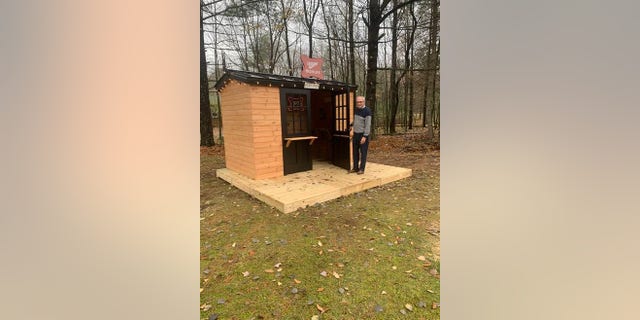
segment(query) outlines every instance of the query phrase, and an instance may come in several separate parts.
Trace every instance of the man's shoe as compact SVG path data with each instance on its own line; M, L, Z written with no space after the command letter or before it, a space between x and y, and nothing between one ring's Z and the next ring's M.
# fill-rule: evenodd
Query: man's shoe
M356 173L359 175L364 174L364 172L365 171L361 170Z
M348 173L355 173L359 172L359 169L352 169L351 171L350 169Z

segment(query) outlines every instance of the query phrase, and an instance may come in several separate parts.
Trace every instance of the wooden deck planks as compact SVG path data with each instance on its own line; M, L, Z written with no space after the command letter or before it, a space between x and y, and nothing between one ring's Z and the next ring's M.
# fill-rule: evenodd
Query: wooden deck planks
M270 179L254 180L226 168L217 170L217 176L256 198L286 213L292 212L303 207L330 200L353 193L375 187L411 176L411 169L397 167L367 162L366 174L358 175L354 173L348 174L347 170L335 166L327 162L314 161L312 170Z

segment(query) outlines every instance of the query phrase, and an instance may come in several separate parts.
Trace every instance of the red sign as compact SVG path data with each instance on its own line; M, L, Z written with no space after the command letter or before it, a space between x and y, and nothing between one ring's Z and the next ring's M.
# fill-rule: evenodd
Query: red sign
M307 78L324 79L322 70L323 58L310 58L305 55L301 55L301 59L303 63L303 68L301 74L302 77Z

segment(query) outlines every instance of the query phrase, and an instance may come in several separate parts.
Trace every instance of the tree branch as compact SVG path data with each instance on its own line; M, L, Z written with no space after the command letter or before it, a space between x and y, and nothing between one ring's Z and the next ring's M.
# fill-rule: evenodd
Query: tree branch
M398 10L405 6L415 2L417 2L420 0L408 0L408 1L401 3L397 5L391 9L387 13L383 15L381 21L384 21L389 15L393 14L393 12Z

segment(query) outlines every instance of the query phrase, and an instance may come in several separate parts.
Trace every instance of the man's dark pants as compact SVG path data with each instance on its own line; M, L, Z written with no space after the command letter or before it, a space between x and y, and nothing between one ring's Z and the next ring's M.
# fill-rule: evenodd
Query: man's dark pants
M352 142L353 146L353 159L354 163L353 169L358 169L360 172L365 170L367 154L369 139L367 136L365 144L360 144L360 141L365 133L354 133Z

